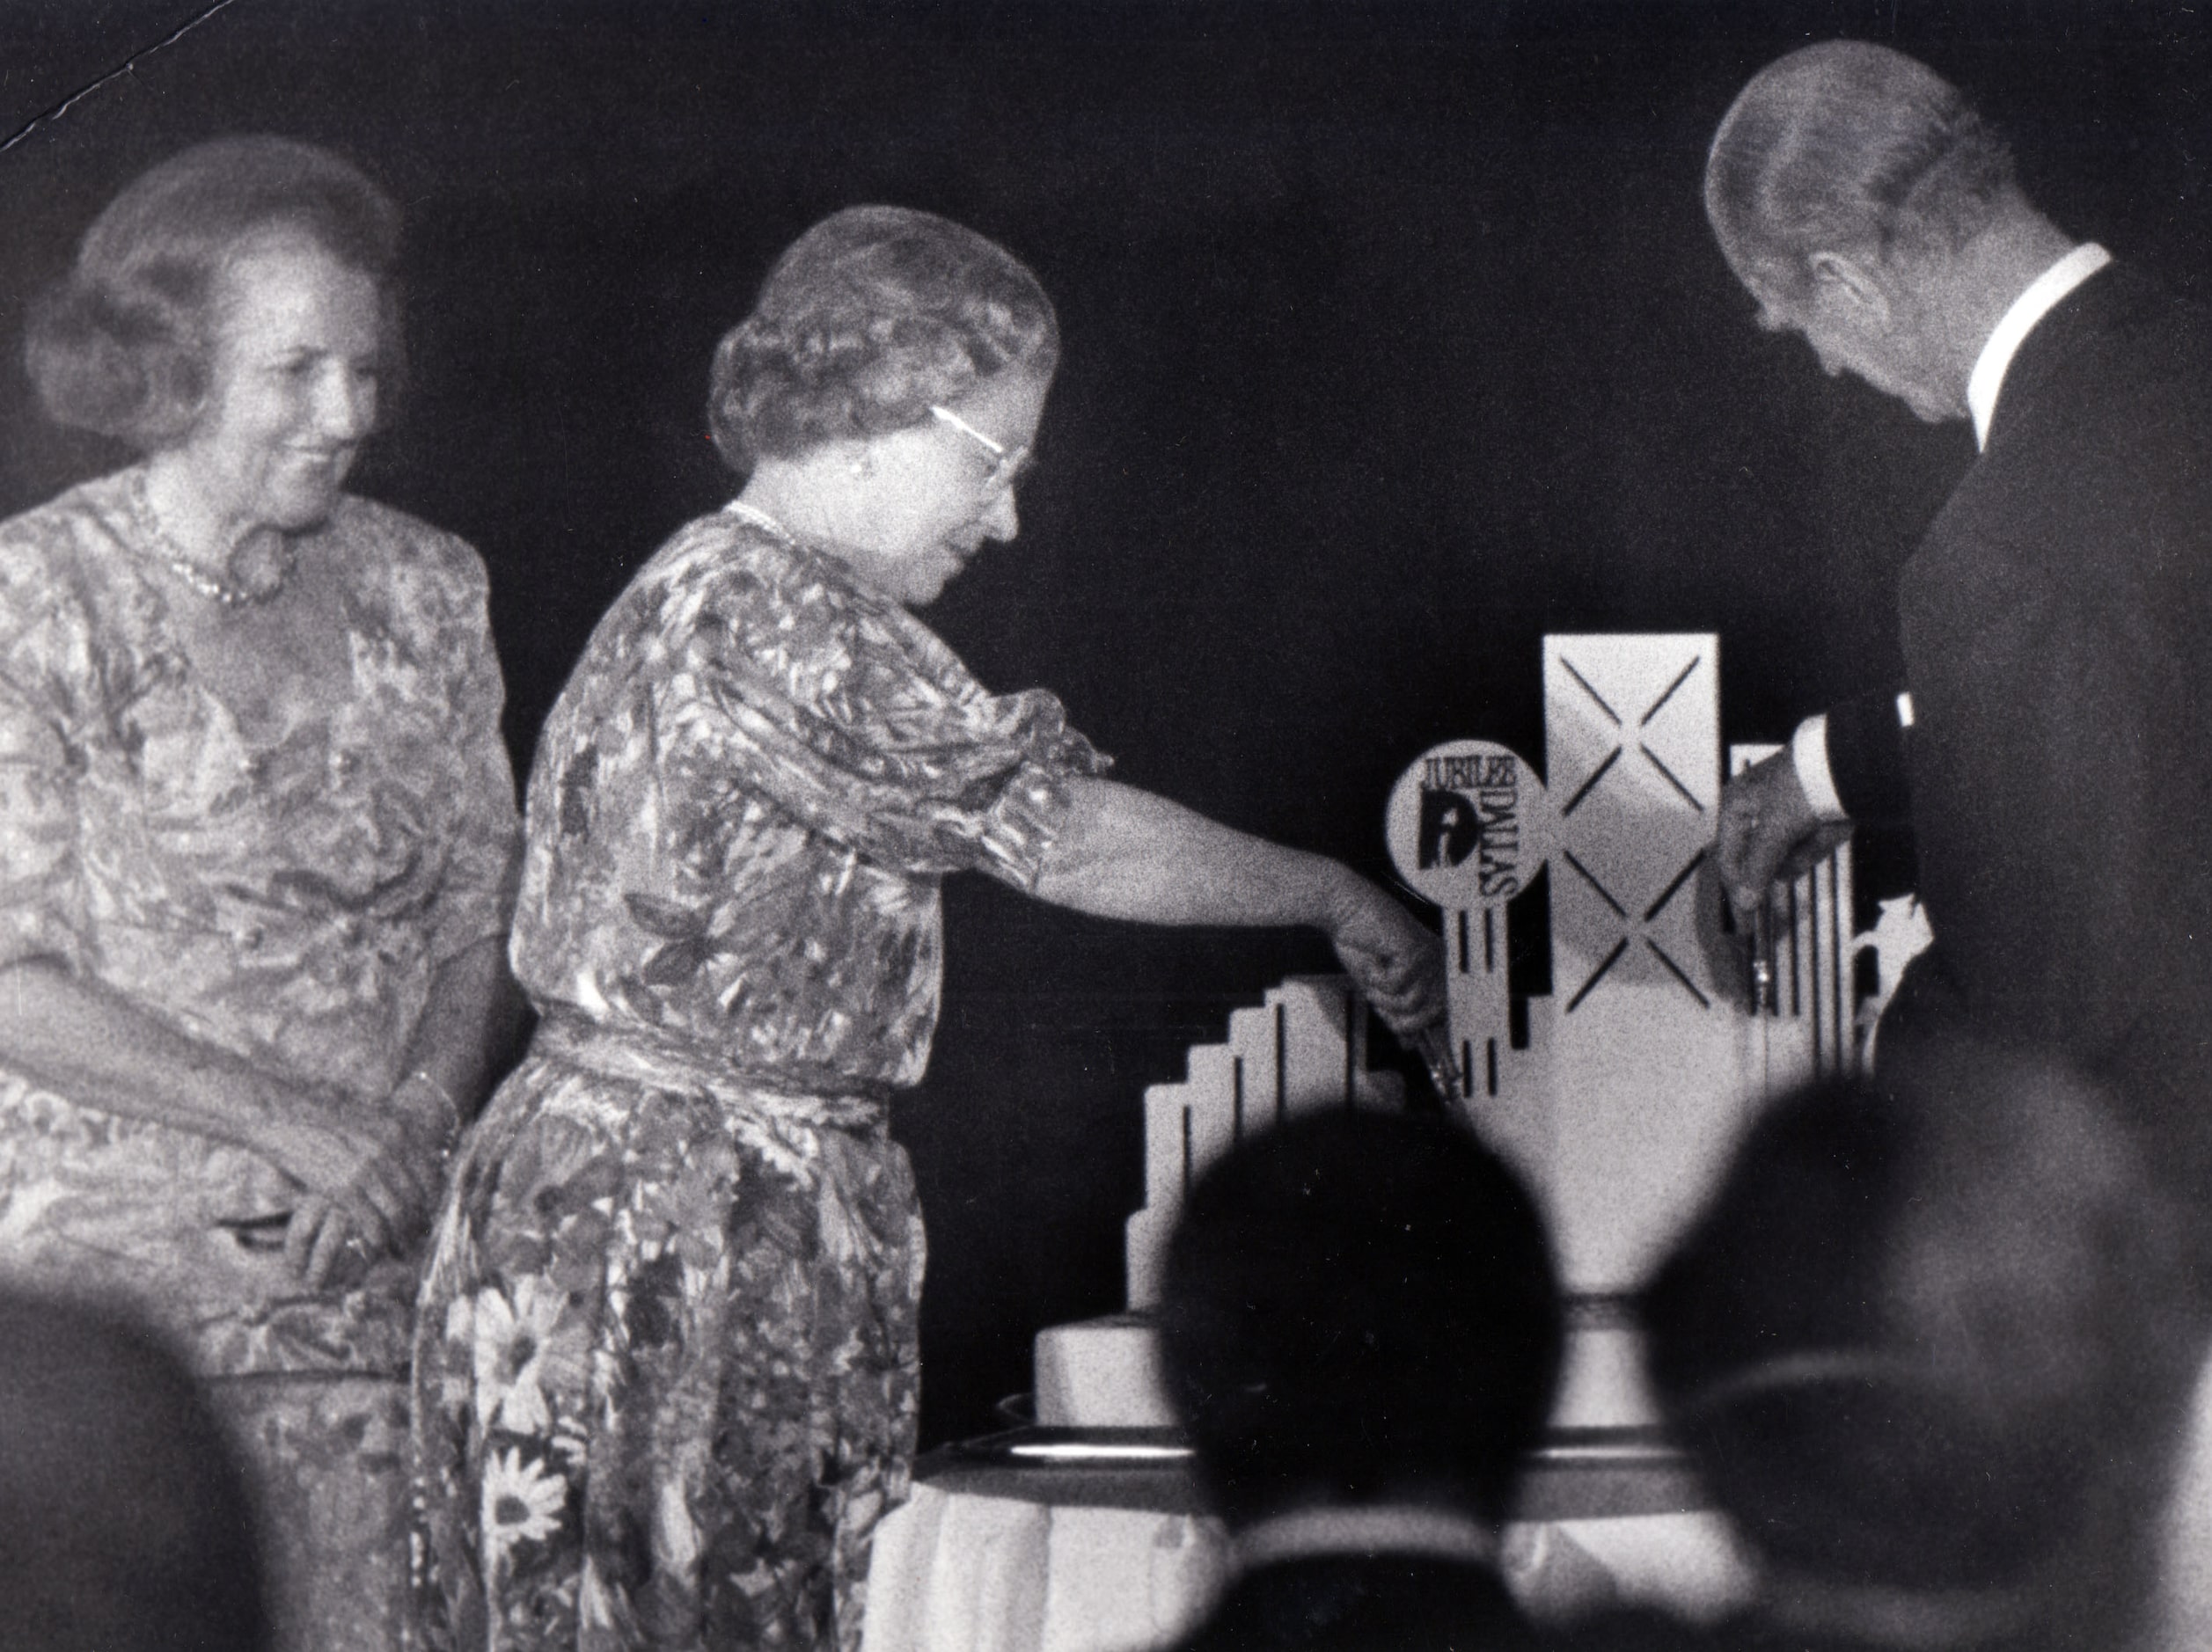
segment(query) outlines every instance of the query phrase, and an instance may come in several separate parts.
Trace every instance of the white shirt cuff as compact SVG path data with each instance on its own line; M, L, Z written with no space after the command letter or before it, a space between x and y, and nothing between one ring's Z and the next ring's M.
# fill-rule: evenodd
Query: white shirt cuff
M1795 731L1791 744L1792 766L1815 817L1826 821L1843 820L1847 815L1835 788L1826 750L1827 718L1824 713L1805 719Z

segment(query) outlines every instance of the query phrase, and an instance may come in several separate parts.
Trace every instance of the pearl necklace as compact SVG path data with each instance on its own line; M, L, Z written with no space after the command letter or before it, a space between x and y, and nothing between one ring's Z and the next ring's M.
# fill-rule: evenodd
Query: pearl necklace
M212 574L185 554L171 537L153 508L143 470L135 479L131 502L137 526L152 543L150 553L197 593L232 610L268 601L281 592L292 573L296 552L289 537L279 535L282 559L273 581L260 588L238 584Z

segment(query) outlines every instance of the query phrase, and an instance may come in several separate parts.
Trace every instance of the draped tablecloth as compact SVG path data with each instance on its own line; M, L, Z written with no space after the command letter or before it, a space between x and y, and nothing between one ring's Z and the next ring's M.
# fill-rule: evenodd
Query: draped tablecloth
M912 1498L878 1528L869 1576L862 1652L1134 1652L1168 1642L1201 1618L1227 1575L1227 1539L1181 1467L1014 1467L952 1449L920 1459ZM1614 1602L1658 1602L1699 1619L1714 1617L1745 1593L1749 1570L1728 1530L1671 1462L1646 1458L1633 1465L1599 1461L1540 1464L1525 1488L1520 1520L1507 1529L1502 1569L1531 1615L1553 1623Z

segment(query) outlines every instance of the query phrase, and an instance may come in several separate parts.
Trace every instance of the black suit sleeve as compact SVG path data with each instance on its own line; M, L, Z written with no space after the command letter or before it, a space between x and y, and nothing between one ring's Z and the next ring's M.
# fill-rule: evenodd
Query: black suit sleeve
M1869 824L1900 824L1909 817L1910 796L1904 732L1898 715L1895 693L1887 691L1857 697L1834 706L1827 713L1827 752L1831 778L1845 812L1855 822Z

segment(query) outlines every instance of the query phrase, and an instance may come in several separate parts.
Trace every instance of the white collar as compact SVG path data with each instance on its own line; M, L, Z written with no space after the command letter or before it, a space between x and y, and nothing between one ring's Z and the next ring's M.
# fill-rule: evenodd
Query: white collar
M1497 1561L1499 1545L1495 1531L1468 1517L1425 1506L1384 1504L1308 1509L1264 1519L1233 1535L1234 1562L1239 1570L1313 1556L1415 1555L1488 1565Z
M2076 246L2047 269L2015 299L1985 343L1970 376L1967 394L1979 448L1985 447L2002 384L2014 355L2033 328L2051 309L2091 275L2113 261L2107 250L2092 241Z

